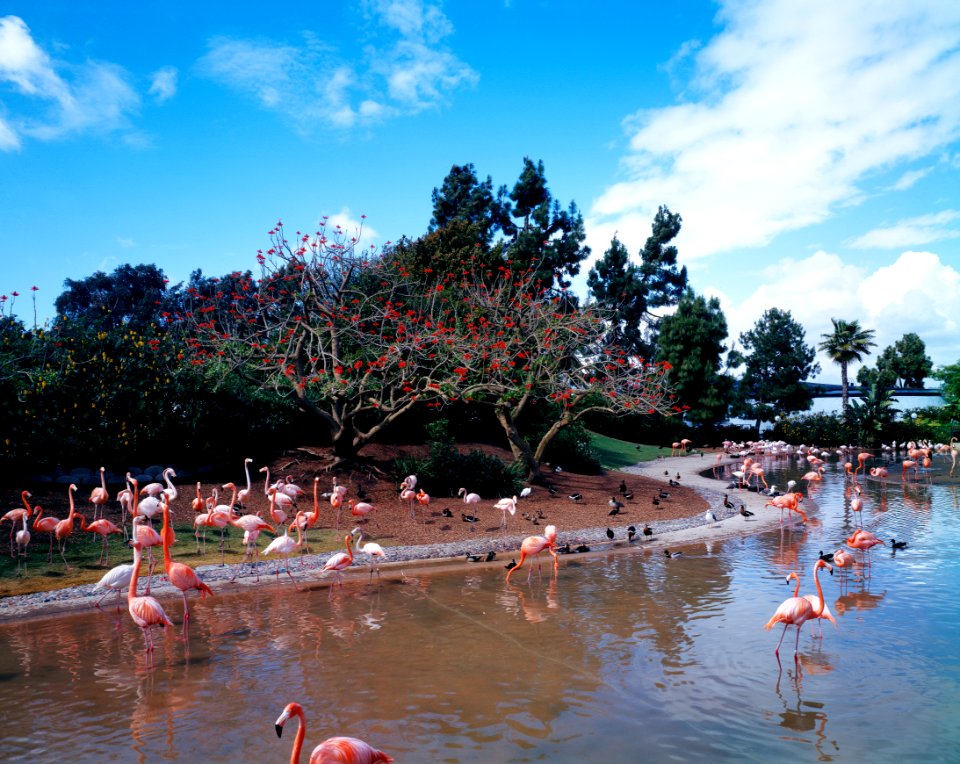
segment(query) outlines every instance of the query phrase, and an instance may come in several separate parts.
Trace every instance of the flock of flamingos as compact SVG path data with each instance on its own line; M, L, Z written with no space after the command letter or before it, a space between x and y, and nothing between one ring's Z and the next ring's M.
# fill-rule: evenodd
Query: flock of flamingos
M183 596L183 634L189 626L188 592L195 590L203 597L214 593L191 566L171 559L170 549L175 537L170 521L170 503L178 497L172 468L163 471L163 481L142 486L128 474L127 487L116 496L122 507L121 527L99 516L110 499L102 467L101 484L89 496L94 518L90 523L75 507L76 484L68 486L69 513L65 520L43 515L42 506L31 507L27 490L20 495L24 506L7 512L0 521L11 521L11 555L23 559L33 531L48 534L50 560L55 540L66 567L66 546L79 518L80 530L100 534L102 541L100 564L107 564L107 536L122 533L133 551L133 562L112 567L94 587L106 592L96 604L116 591L119 610L121 593L126 590L128 615L142 631L148 661L154 650L152 628L174 626L160 602L149 594L155 564L153 548L160 547L166 578ZM270 501L270 523L257 513L241 513L250 493L249 459L244 460L248 488L240 490L231 482L222 487L232 493L226 503L219 503L219 496L201 497L199 484L193 501L195 537L198 552L209 528L220 528L223 551L223 531L228 525L242 529L247 561L259 553L256 540L263 530L276 536L261 553L278 557L275 574L279 582L281 557L290 577L289 556L304 549L306 533L319 521L318 478L314 479L314 511L297 510L296 502L306 492L287 478L271 483L267 467L264 490ZM800 595L801 578L794 571L786 579L797 581L793 595L782 602L765 625L767 630L780 623L784 627L775 651L776 658L789 626L796 630L794 657L798 658L800 630L807 621L835 620L825 602L819 578L820 570L839 568L842 575L855 568L869 565L869 549L885 543L861 524L845 541L846 547L821 555L812 568L816 594ZM748 450L738 452L739 444L726 443L718 454L715 475L719 475L722 458L731 454L744 456L732 473L735 480L729 487L767 492L767 505L785 511L808 521L801 506L803 495L790 480L785 493L778 493L767 484L761 463L748 454L768 454L770 449L786 448L809 461L811 470L800 478L808 484L822 480L823 460L815 453L778 444L748 444ZM351 737L332 737L315 747L309 762L388 762L394 759L362 741ZM332 555L323 566L323 573L332 572L340 583L340 572L353 564L355 550L371 557L371 579L386 553L377 543L365 543L359 526L344 537L345 551ZM929 468L935 452L951 456L953 474L960 448L956 438L939 446L909 443L906 447L907 458L901 462L903 480L918 479L920 468ZM884 482L888 476L887 467L866 467L872 453L862 452L844 466L853 489L851 508L859 519L863 508L860 479L867 474ZM556 526L547 525L543 535L526 537L520 546L520 562L507 568L507 580L530 559L545 551L553 557L554 571L558 566ZM287 721L295 717L299 724L290 761L298 762L307 729L302 706L290 702L275 723L278 737ZM347 487L334 482L333 490L325 495L339 518L344 502L355 518L365 517L374 507L367 502L347 499ZM414 514L416 506L430 501L413 474L400 483L400 497ZM145 593L139 593L140 570L145 552L149 560ZM495 506L504 513L516 511L517 497L502 500ZM460 495L468 506L478 503L480 497L461 488ZM674 450L689 448L689 442L674 444ZM131 532L125 530L127 515L131 518ZM159 531L152 526L158 517L161 523ZM890 540L900 549L906 544Z

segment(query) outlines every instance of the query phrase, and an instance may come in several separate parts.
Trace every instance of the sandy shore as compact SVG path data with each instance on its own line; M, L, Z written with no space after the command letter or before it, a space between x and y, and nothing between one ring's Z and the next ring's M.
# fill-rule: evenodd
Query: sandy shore
M763 507L768 497L743 490L727 491L723 482L698 474L712 467L713 462L695 455L667 457L620 470L626 473L641 475L666 484L678 476L682 485L695 490L703 497L717 517L717 522L708 521L704 514L658 523L657 534L646 539L639 533L632 543L627 540L627 523L609 526L616 533L612 542L606 535L606 527L558 529L558 545L588 545L591 551L582 554L596 555L620 548L639 548L657 551L713 539L721 539L764 530L779 525L779 511ZM398 577L429 570L450 569L467 565L502 566L517 556L522 536L506 536L497 539L483 538L415 546L392 546L387 548L388 560L381 565L383 578ZM103 595L90 584L35 594L0 599L0 622L49 617L90 608ZM234 582L230 580L236 572L236 566L199 566L196 571L219 597L246 591L252 586L276 585L275 561L259 562L258 569L246 564ZM281 569L281 585L309 588L328 586L334 581L330 575L321 575L321 569L331 553L305 556L291 561L291 570L297 580L294 585ZM367 557L357 553L353 566L342 576L346 582L367 580L370 573ZM180 600L180 592L155 575L151 594L163 602ZM497 555L491 562L467 562L466 555L486 555L491 552ZM722 498L728 492L736 509L724 508ZM741 504L754 513L753 517L745 518L738 513ZM104 600L104 607L110 607L116 596L112 595Z

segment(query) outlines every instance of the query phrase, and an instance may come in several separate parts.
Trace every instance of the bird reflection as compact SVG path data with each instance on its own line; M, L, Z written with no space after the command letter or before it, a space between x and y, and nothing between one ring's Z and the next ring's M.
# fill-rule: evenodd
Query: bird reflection
M529 592L525 592L509 582L505 583L505 588L515 599L505 597L499 600L509 611L515 611L515 607L509 605L518 605L525 619L531 623L540 623L546 620L549 616L548 610L556 609L560 606L557 597L557 571L548 579L548 583L541 599L539 587L531 587Z
M783 705L783 711L778 714L780 726L798 735L786 738L806 743L812 742L817 752L819 761L832 761L835 755L839 753L839 746L836 740L827 739L825 729L828 719L825 703L803 700L800 695L802 685L800 664L795 675L788 669L787 674L791 682L793 698L787 699L781 690L782 671L778 676L775 688L776 693ZM806 733L813 733L812 741ZM832 670L831 666L824 670Z

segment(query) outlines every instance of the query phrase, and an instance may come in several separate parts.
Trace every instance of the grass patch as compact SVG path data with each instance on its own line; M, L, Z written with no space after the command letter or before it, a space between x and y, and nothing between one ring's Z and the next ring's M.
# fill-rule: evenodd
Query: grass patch
M663 450L657 446L638 444L613 438L597 433L588 431L591 439L592 447L596 450L603 468L609 470L618 470L642 462L655 460L659 456L663 456Z

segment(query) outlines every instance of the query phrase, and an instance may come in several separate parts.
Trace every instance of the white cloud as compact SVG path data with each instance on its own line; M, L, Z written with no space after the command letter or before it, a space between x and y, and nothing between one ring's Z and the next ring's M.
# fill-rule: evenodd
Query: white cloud
M16 16L0 18L0 82L11 83L18 98L10 110L15 115L0 125L0 149L18 148L22 135L42 140L51 140L82 132L106 132L129 128L128 116L139 108L139 97L127 81L126 71L114 64L90 61L78 66L68 66L54 61L35 43L25 22Z
M899 249L924 245L939 241L960 237L960 228L951 228L950 224L960 220L960 212L953 210L945 210L938 213L899 220L895 225L876 228L858 237L849 243L850 248L863 249L885 248L890 249Z
M907 251L888 264L872 269L846 263L837 255L820 251L804 259L785 259L750 274L759 284L745 300L735 303L729 295L714 289L705 290L709 296L717 296L728 322L730 341L739 339L740 334L753 328L767 309L774 307L790 311L792 317L804 328L806 345L816 346L831 329L831 318L857 320L863 328L874 329L877 346L865 360L871 366L877 354L909 332L917 333L926 344L927 352L936 365L956 363L960 358L956 337L960 334L960 270L943 262L935 253ZM819 380L839 381L838 367L821 354L817 355L822 369Z
M901 191L910 189L920 180L927 176L932 171L931 167L918 170L907 171L891 186L891 190L897 191Z
M476 82L477 74L444 46L442 42L454 29L437 4L410 0L378 0L364 4L371 24L361 41L363 56L342 54L333 46L322 43L313 33L305 33L298 45L282 44L275 40L241 40L218 38L211 41L209 53L200 60L201 69L209 76L257 99L266 109L282 111L303 133L326 127L345 129L366 126L440 105L451 91Z
M720 13L724 29L695 54L697 74L692 84L699 99L669 107L639 112L626 122L631 148L623 163L626 179L609 187L593 205L587 224L620 232L621 239L632 246L643 240L659 203L683 214L684 228L677 240L686 260L769 243L776 235L825 220L840 206L859 203L877 173L942 152L960 133L960 5L936 0L875 3L865 0L797 4L791 0L773 0L763 3L727 2Z
M158 103L162 103L170 99L176 94L177 90L178 71L175 67L167 66L156 71L153 75L151 85L149 89L149 94L154 96Z

